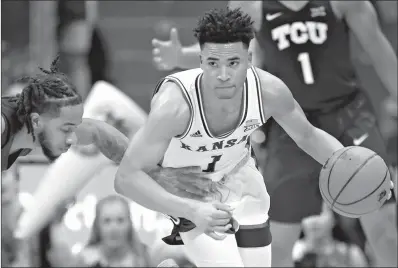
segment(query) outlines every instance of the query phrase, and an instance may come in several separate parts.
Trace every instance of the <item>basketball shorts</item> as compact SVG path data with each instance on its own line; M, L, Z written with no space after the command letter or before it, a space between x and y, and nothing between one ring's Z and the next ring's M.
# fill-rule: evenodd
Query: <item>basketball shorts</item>
M235 172L232 172L225 176L220 181L214 182L215 190L208 200L210 202L217 200L229 205L234 208L233 217L233 228L228 232L235 236L232 240L239 247L263 247L271 244L271 237L268 220L268 212L270 204L269 196L266 189L263 178L261 174L256 167L254 159L248 155L244 160L244 164ZM162 239L168 244L173 245L184 244L188 246L198 236L204 234L195 229L195 225L187 219L170 217L174 225L171 235Z
M322 200L319 190L318 182L321 165L299 148L296 144L275 121L270 120L264 128L268 138L264 144L267 154L265 163L259 163L263 171L266 186L271 198L270 219L280 222L293 223L299 223L304 218L321 212ZM388 162L385 145L378 128L375 114L369 100L362 92L358 92L349 99L346 104L335 110L324 113L306 113L307 118L312 124L337 138L344 146L357 145L369 148L377 153Z

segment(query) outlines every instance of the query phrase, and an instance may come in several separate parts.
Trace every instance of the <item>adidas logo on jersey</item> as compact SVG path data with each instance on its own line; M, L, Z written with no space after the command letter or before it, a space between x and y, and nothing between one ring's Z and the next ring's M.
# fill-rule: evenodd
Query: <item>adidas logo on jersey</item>
M202 135L199 130L198 131L190 135L192 137L202 137Z
M245 125L244 128L244 132L249 131L256 128L260 126L259 120L257 119L253 119L251 120L247 120Z

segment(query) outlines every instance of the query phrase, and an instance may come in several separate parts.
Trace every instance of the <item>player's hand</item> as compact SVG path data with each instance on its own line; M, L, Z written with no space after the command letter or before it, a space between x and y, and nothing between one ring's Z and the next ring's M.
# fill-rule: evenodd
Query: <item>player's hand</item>
M161 167L148 171L148 175L152 178L159 184L167 191L177 196L197 200L204 200L209 194L211 189L212 181L209 179L202 176L200 167L167 168L159 168Z
M156 38L152 39L153 51L152 50L153 56L153 60L157 69L161 70L172 70L179 66L179 61L182 56L182 46L178 36L178 32L176 28L172 28L170 32L170 40L166 41L161 41Z
M222 240L226 237L226 233L232 226L231 222L233 209L229 206L225 204L219 202L211 203L198 202L196 208L192 210L192 215L190 219L196 226L199 230L203 230L204 233L216 240Z
M398 201L398 168L396 167L392 167L391 169L391 173L394 189L395 196L396 200L397 203Z
M390 97L383 102L382 109L380 124L381 133L382 133L385 139L388 139L396 136L397 134L397 119L398 109L397 100L393 98Z
M390 181L390 190L388 194L387 200L391 199L393 191L394 191L394 182L392 181Z

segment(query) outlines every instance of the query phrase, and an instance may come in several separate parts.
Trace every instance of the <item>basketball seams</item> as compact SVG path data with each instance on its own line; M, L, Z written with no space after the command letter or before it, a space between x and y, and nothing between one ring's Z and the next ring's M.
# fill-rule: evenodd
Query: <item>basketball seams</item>
M384 183L388 176L388 169L386 169L385 175L383 179L379 184L372 192L360 199L349 203L341 203L336 201L335 203L339 205L345 206L352 205L364 200L376 192Z
M333 169L337 162L345 152L347 152L355 147L349 147L347 148L341 152L341 153L336 159L333 163L333 164L330 169L328 174L327 183L327 190L329 195L332 199L333 201L333 198L330 191L330 179L332 172ZM331 158L329 158L326 163L327 163L330 159ZM333 202L332 206L333 208L334 200ZM326 164L325 163L325 168L326 166ZM332 156L333 158L333 155Z
M351 148L358 149L358 146L350 146L341 150L341 152L335 152L326 162L322 169L319 184L320 192L326 204L337 213L344 216L357 218L365 214L367 214L377 210L378 205L368 202L372 202L373 198L377 198L378 191L385 185L389 177L389 171L383 160L378 154L372 151L366 153L367 157L363 160L360 159L352 161L356 164L350 168L347 166L341 166L342 161L339 161L347 156L351 161L350 155L346 154ZM343 203L337 202L340 197L345 196L351 185L355 182L354 184L361 183L353 179L357 177L361 177L361 171L366 173L365 169L363 169L369 165L375 165L380 167L386 171L383 177L379 182L373 181L373 187L368 187L366 196L362 197L363 195L356 197L357 200L348 200ZM341 181L344 184L339 186L341 189L334 198L331 192L334 186L331 181L340 178L335 178L336 168L339 170L349 168L349 170L353 170L352 174L345 182ZM362 202L368 203L372 208L362 206L362 208L358 207L353 212L350 206L355 206ZM382 178L382 173L377 172L376 178ZM345 211L345 207L350 211ZM380 164L378 160L382 160ZM373 205L377 206L373 209ZM349 161L344 163L349 164ZM363 152L360 149L359 152Z
M350 212L345 211L343 210L339 207L331 207L335 212L339 212L343 213L343 215L348 217L357 216L361 216L364 214L362 213L358 214ZM327 202L328 206L330 204L332 200L331 201L328 197L327 199L325 192L321 189L323 188L320 188L320 191L323 197Z
M363 167L372 159L377 156L378 156L375 152L374 154L367 158L355 171L345 183L343 186L337 194L333 199L332 207L334 207L335 204L337 200L347 186ZM331 173L331 171L329 174L329 178ZM337 159L335 163L336 163L338 159ZM329 187L328 188L329 190Z

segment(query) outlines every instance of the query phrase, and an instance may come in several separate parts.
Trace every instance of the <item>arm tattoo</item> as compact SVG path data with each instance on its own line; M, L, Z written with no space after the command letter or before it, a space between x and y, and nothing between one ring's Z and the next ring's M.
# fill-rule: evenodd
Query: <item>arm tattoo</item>
M129 144L129 139L122 133L112 126L106 123L98 120L95 124L95 130L93 134L94 139L94 143L98 148L101 152L103 154L108 158L118 164L120 163Z

